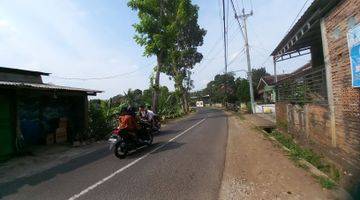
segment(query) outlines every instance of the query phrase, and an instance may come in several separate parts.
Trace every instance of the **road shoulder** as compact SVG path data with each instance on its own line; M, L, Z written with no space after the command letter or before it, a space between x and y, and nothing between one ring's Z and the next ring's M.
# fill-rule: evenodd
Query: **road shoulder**
M255 129L245 120L240 121L236 116L229 115L228 127L228 142L226 152L226 159L221 188L219 195L219 199L307 199L332 199L331 192L321 187L310 174L300 168L295 166L284 154L282 150L274 146L272 142L267 139Z

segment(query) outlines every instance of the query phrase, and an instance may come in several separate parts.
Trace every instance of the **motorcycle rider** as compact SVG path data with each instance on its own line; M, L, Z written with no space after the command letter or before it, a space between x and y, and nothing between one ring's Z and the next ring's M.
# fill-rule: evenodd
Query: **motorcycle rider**
M128 109L127 106L123 106L120 108L119 125L118 127L120 131L124 131L130 135L136 140L134 141L139 141L138 134L137 136L138 129L135 117L130 114Z

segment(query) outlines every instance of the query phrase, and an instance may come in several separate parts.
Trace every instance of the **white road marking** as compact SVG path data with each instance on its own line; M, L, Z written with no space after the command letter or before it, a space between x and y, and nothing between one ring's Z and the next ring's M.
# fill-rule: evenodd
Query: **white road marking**
M132 166L141 160L147 157L151 154L167 145L168 143L173 141L186 133L190 130L202 123L202 122L206 120L206 118L203 119L195 124L189 128L185 130L164 144L163 144L156 148L139 158L135 160L123 167L119 169L113 173L94 184L85 189L79 193L69 198L68 200L73 200L77 199L83 195L87 193L95 188L100 185L107 181L116 175L122 172L128 168Z

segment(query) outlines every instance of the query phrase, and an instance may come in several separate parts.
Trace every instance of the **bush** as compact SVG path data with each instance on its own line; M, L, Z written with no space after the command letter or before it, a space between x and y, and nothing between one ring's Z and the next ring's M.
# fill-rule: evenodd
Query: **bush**
M115 118L113 111L113 109L110 109L107 103L107 101L97 100L92 100L94 101L90 101L89 108L89 129L86 133L81 136L80 140L86 140L90 139L101 140L105 138L106 138L114 127L116 119Z

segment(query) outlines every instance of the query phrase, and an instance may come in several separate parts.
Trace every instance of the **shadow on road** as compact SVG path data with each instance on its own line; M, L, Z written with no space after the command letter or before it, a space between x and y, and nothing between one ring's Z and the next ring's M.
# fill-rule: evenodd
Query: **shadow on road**
M109 155L109 150L106 147L77 158L71 160L65 163L56 166L47 170L41 172L37 174L29 176L16 179L15 180L3 183L0 184L0 199L11 194L16 193L18 189L26 185L30 185L33 186L45 181L49 180L60 174L66 173L73 170L96 161L105 157Z
M165 151L173 150L179 148L185 144L186 143L180 143L172 141L172 142L167 143L165 146L159 149L152 153L153 154L159 153Z

